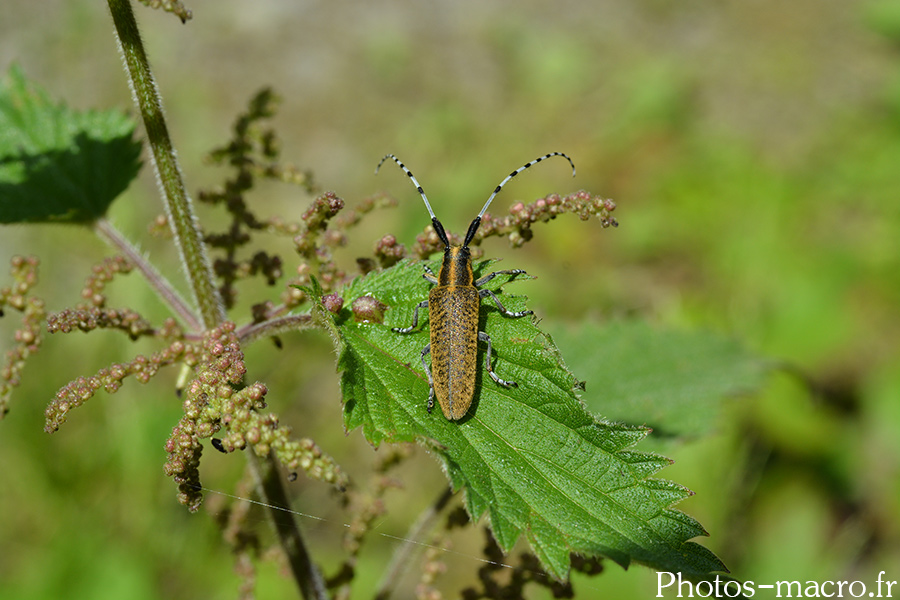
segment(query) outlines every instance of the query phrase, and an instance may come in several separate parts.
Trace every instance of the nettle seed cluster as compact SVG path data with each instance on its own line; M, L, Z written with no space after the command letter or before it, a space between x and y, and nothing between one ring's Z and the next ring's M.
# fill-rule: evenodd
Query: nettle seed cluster
M203 447L200 440L210 438L225 427L228 433L212 444L225 454L250 447L258 456L265 457L271 453L291 471L302 470L309 476L343 488L347 486L347 477L330 456L325 455L310 438L291 439L291 428L280 425L277 415L260 412L266 408L265 396L268 390L264 384L257 382L238 389L246 373L246 368L233 323L226 323L210 332L205 339L198 374L185 391L183 407L184 414L165 444L168 457L164 469L179 485L179 501L195 512L202 501L202 488L199 477L199 462Z
M537 223L546 223L561 215L569 213L574 214L583 221L597 216L603 228L618 227L618 222L612 214L617 207L613 200L592 195L584 190L567 195L552 194L529 203L518 202L511 205L508 216L496 216L486 213L482 216L480 227L472 239L472 243L475 247L483 240L490 237L506 237L513 247L520 247L533 238L532 226ZM423 234L418 235L411 254L423 260L436 252L443 250L444 244L433 227L429 225ZM451 243L459 245L463 239L459 236L447 234ZM481 255L479 247L477 252L473 248L473 258L477 258Z
M45 304L42 299L32 296L30 292L38 280L37 272L38 262L37 258L16 256L11 259L10 275L13 281L12 285L0 288L0 317L4 316L6 310L11 309L22 314L22 326L14 332L14 345L5 355L5 359L0 369L0 420L8 413L9 397L13 389L19 385L21 373L28 358L39 350L42 342L42 328L46 315Z

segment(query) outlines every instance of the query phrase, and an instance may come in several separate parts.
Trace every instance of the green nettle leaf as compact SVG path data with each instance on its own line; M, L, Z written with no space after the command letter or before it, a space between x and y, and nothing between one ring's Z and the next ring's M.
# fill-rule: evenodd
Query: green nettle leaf
M392 332L391 328L410 324L415 305L425 298L431 285L422 279L422 265L403 261L392 269L358 278L342 294L348 302L369 294L389 307L384 323L356 322L351 309L345 309L334 319L343 345L340 362L346 428L360 427L371 444L416 440L428 446L440 459L454 488L464 490L468 512L476 519L486 513L496 541L507 552L523 532L546 569L559 579L567 575L571 553L606 556L627 567L633 560L656 568L699 576L726 568L710 551L689 539L707 534L697 521L670 506L691 494L684 486L648 477L671 462L664 457L631 449L649 432L646 428L609 423L594 418L574 394L575 381L550 341L528 318L505 318L490 301L483 301L480 326L493 338L494 367L500 377L518 382L519 388L504 389L483 372L484 347L479 354L475 401L466 418L456 422L446 420L437 406L430 415L425 408L429 388L419 355L428 340L428 321L419 332L404 335ZM503 295L503 302L509 310L523 310L525 298ZM487 286L496 289L509 278L501 275ZM486 274L490 262L477 264L476 273Z
M657 435L669 436L674 435L694 436L708 433L715 424L722 404L727 398L760 390L775 363L752 354L734 340L706 331L659 330L642 321L633 320L602 324L588 322L553 333L553 340L565 351L571 371L577 376L586 378L584 391L581 396L589 410L610 419L651 426Z
M44 92L26 80L20 69L14 66L0 83L0 223L45 222L88 222L104 215L111 203L135 178L140 167L140 142L134 140L135 122L118 111L74 111L61 104L54 104Z

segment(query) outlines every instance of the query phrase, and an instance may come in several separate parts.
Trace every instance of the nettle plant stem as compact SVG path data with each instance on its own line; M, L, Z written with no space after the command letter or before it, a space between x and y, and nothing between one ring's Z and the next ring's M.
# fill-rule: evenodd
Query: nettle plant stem
M201 322L195 311L160 272L146 258L107 218L99 218L93 224L96 233L125 257L140 271L156 292L178 316L189 331L198 332L203 329Z
M134 98L142 117L151 151L152 161L176 243L205 327L209 330L225 320L224 308L217 292L209 259L205 249L194 212L168 131L161 100L140 36L136 21L129 0L109 0L109 5L115 26L117 38Z
M215 284L210 263L167 127L158 90L146 56L132 8L129 0L108 0L117 38L134 98L142 116L151 150L152 160L172 230L205 330L210 330L225 322L224 307ZM260 458L253 452L246 452L257 486L257 491L268 511L301 592L305 598L323 599L327 597L321 574L309 554L298 526L293 517L278 508L287 508L287 494L273 457ZM176 310L184 318L189 311Z

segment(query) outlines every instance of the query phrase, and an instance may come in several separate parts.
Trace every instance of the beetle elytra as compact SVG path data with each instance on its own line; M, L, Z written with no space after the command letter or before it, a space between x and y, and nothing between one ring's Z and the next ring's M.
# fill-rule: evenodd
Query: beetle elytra
M571 159L563 153L553 152L533 160L512 172L498 184L475 219L471 223L461 246L452 246L442 225L435 215L422 188L409 169L392 154L384 156L376 168L376 174L384 161L390 158L400 167L416 187L431 217L434 230L445 247L443 261L437 277L427 266L423 277L436 286L430 290L428 298L415 307L412 324L408 327L391 329L398 333L409 333L417 329L420 309L428 307L431 339L421 352L421 360L429 381L428 413L433 409L435 396L447 420L459 420L465 416L473 401L477 366L477 348L479 340L486 343L485 369L494 381L502 387L518 387L515 382L501 379L493 370L491 363L492 346L490 337L484 332L478 330L479 311L482 298L490 297L502 314L513 319L533 314L531 310L516 312L507 310L492 290L478 288L498 275L504 274L513 276L525 273L522 269L495 271L475 281L473 272L469 245L478 230L482 217L495 197L506 183L521 172L550 157L561 156L568 160L575 176L575 166ZM424 358L431 354L431 370Z

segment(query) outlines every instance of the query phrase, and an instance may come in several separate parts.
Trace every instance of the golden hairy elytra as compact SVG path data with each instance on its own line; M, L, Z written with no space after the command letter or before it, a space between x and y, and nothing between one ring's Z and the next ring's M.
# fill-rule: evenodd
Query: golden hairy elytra
M503 315L517 319L534 313L530 310L516 312L507 310L492 290L478 288L498 275L503 274L514 276L526 272L520 269L496 271L475 281L469 245L474 237L486 210L505 184L519 173L544 160L554 156L562 156L568 160L575 176L575 166L571 159L563 153L553 152L533 160L512 172L498 184L475 219L471 223L461 246L451 245L441 223L436 217L422 188L409 169L392 154L384 156L376 168L376 174L386 159L392 159L403 171L416 187L432 219L432 226L445 247L442 265L437 276L426 266L424 278L435 285L430 291L428 298L417 305L414 311L412 324L408 327L392 328L394 332L406 334L415 330L418 326L419 310L427 307L430 326L430 340L421 353L421 358L430 386L427 408L430 413L436 397L444 415L449 420L459 420L465 416L473 401L477 367L477 349L479 340L486 343L485 369L495 382L504 387L518 387L515 382L501 379L492 369L491 360L492 347L490 336L478 329L479 312L482 298L490 297ZM430 354L431 358L431 369L424 358Z

